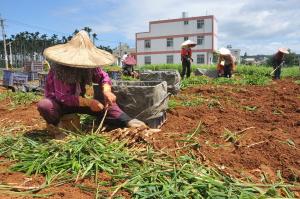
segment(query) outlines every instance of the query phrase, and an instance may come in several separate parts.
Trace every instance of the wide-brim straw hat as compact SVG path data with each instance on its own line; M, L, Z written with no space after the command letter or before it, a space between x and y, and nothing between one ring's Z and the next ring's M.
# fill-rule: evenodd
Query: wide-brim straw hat
M50 47L44 50L44 56L49 60L57 63L62 65L79 68L96 68L100 66L109 65L114 63L114 58L112 54L106 51L96 48L90 39L86 31L82 30L76 34L70 41L65 44L61 44Z
M279 48L278 51L284 53L285 54L289 54L289 52L287 48Z
M195 47L197 45L196 42L189 40L184 41L181 45L181 47Z
M223 55L231 55L231 53L229 49L225 48L220 48L217 52L218 54Z

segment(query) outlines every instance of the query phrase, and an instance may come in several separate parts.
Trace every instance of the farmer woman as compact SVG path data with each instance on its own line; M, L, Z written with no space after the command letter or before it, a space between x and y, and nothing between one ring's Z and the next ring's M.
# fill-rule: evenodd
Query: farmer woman
M284 63L284 56L287 54L289 54L289 51L285 48L279 48L276 54L272 57L271 62L272 65L274 70L273 71L272 73L274 73L274 77L273 77L276 81L276 79L280 79L281 72L281 68Z
M134 77L134 65L136 65L136 61L134 57L130 52L124 60L123 63L123 74L126 76L130 76Z
M219 57L217 65L218 76L221 77L231 78L233 70L236 68L234 58L231 54L230 50L229 50L225 48L221 48L218 52L219 53Z
M107 108L107 113L106 122L115 125L122 127L126 126L131 127L140 127L146 125L142 122L135 119L131 119L127 114L122 111L116 103L116 97L111 90L111 81L107 74L98 66L108 65L114 62L113 56L107 52L96 48L90 40L88 34L84 31L79 31L68 43L56 45L45 49L44 55L48 60L52 62L50 70L46 80L45 93L45 98L38 103L38 110L47 123L48 129L55 137L55 132L59 133L55 127L59 126L60 120L65 114L82 113L102 117ZM94 83L98 83L104 96L104 101L100 102L98 100L94 99L85 98L85 86Z
M192 52L191 48L196 46L196 43L190 40L187 40L181 44L182 50L181 48L181 53L182 69L181 78L183 79L186 74L187 79L188 78L190 77L191 69L191 61L193 61L192 56Z

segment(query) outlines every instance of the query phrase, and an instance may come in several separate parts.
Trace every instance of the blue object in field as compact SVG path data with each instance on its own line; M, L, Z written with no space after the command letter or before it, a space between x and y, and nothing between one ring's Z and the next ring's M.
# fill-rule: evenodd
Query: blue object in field
M38 74L38 72L28 72L28 79L29 81L38 80L39 79Z
M109 71L107 72L110 78L114 80L121 80L121 75L122 75L121 71Z
M28 75L26 73L13 71L9 70L3 70L3 85L6 86L8 86L23 85L27 84L28 80Z

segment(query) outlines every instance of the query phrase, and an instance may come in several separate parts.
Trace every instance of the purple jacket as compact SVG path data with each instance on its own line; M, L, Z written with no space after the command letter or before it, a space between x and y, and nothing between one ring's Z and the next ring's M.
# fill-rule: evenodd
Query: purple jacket
M45 97L51 99L55 100L67 106L79 106L79 96L84 94L85 92L85 85L80 85L75 83L73 84L68 84L56 78L53 70L50 70L48 76L47 74L45 89ZM105 72L100 68L96 68L93 77L93 83L98 83L100 86L104 84L110 84L111 86L111 81L107 73Z

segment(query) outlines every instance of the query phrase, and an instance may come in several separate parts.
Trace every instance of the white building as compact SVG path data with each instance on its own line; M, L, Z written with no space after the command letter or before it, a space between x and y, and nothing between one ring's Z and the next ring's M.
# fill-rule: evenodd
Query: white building
M144 32L136 33L136 43L137 65L152 64L181 63L180 53L181 49L181 43L188 39L197 42L198 45L192 49L192 57L194 60L194 64L211 64L213 57L213 51L217 49L217 23L216 19L213 15L192 17L186 17L184 12L182 18L163 20L153 21L149 22L149 32Z

